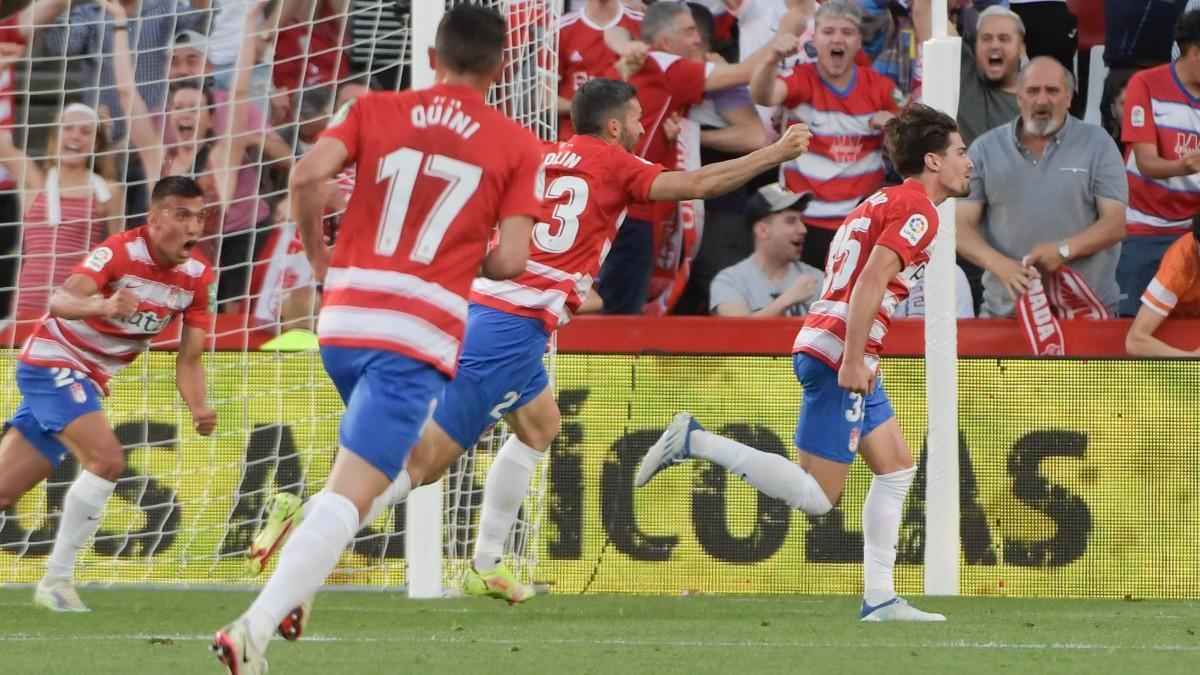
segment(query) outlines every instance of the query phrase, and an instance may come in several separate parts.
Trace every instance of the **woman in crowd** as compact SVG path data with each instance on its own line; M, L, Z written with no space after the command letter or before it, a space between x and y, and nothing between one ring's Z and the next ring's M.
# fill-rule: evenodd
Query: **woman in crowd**
M21 260L18 284L17 311L22 314L39 313L47 311L51 292L61 285L90 250L108 236L124 228L124 189L116 184L113 157L108 154L97 110L80 103L71 103L61 112L57 127L51 131L47 145L46 169L15 146L9 133L0 133L0 162L16 179L23 214Z

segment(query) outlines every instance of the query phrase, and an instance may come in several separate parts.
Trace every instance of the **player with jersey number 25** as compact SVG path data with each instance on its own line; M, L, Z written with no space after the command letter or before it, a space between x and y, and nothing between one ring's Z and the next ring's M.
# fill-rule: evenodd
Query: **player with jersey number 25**
M216 412L206 406L202 356L215 296L211 266L195 249L203 230L203 190L189 177L172 177L159 180L153 188L147 225L109 237L90 253L51 297L49 312L40 319L18 357L15 380L23 398L0 439L0 512L13 506L23 494L46 478L71 453L77 458L82 470L68 490L47 570L35 593L35 603L57 612L87 612L71 581L77 554L97 530L102 511L126 465L123 449L102 408L100 398L107 393L108 382L149 347L151 340L179 314L183 325L176 363L177 388L190 411L196 432L208 436L216 425Z
M864 595L859 618L864 621L943 621L944 616L915 609L896 594L893 574L902 508L916 469L887 396L879 382L879 356L892 312L922 277L938 230L937 203L968 194L972 164L953 118L917 103L885 124L885 142L896 169L905 179L903 184L878 190L850 213L833 237L820 300L813 304L793 347L795 375L804 389L794 441L799 453L799 466L780 455L764 452L704 430L689 413L680 412L645 456L634 482L644 486L658 471L691 458L704 458L725 467L764 493L812 516L828 513L839 497L856 454L861 454L874 475L862 512L864 547Z
M334 568L362 520L401 471L445 384L454 376L467 317L467 296L478 271L493 279L515 278L526 268L532 224L540 212L543 176L538 138L484 101L490 85L502 77L506 22L495 10L459 3L443 14L429 57L436 83L428 89L369 93L346 105L290 174L292 212L316 278L325 282L318 328L323 363L346 407L339 429L339 447L325 487L309 501L309 508L281 553L275 573L246 612L215 635L212 646L219 660L235 675L265 672L268 640L282 620L314 594ZM317 189L351 162L370 179L356 183L332 255L323 240L321 191ZM487 245L498 225L499 238L490 252Z

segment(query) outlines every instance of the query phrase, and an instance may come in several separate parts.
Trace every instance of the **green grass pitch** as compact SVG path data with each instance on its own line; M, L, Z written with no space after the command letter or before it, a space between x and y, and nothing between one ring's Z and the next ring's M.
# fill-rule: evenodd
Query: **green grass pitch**
M860 624L856 619L858 598L801 596L744 597L544 596L517 608L481 598L412 602L399 593L331 592L318 597L307 640L292 644L275 639L269 653L272 673L668 673L675 672L950 673L965 672L1200 673L1200 601L1040 600L957 598L913 598L917 606L947 614L945 624ZM30 589L0 589L0 673L220 673L220 667L207 650L207 637L251 602L251 593L234 591L82 590L93 611L83 615L57 615L32 607Z

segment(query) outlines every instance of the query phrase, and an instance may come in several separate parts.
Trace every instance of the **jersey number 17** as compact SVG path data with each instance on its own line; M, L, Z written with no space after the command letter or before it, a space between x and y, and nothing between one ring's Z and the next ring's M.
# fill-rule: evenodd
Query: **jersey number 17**
M410 259L417 263L428 264L432 262L448 229L479 186L483 170L478 166L439 154L428 155L410 148L402 148L387 155L380 161L376 181L380 183L390 181L386 201L375 245L375 253L382 256L393 256L399 244L413 193L418 179L422 176L441 179L446 185L419 228Z

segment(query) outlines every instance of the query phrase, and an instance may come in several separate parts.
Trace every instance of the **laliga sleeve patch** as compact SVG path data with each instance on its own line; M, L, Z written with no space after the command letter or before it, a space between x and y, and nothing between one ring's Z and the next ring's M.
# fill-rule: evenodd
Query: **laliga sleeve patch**
M113 254L112 250L107 247L99 247L92 252L84 264L86 268L99 273L112 258Z
M912 215L901 229L900 233L901 237L915 247L928 230L929 226L928 220L921 214Z
M1130 113L1132 126L1140 128L1145 126L1145 108L1142 106L1133 106Z
M210 281L207 292L208 314L215 314L217 309L217 283Z

